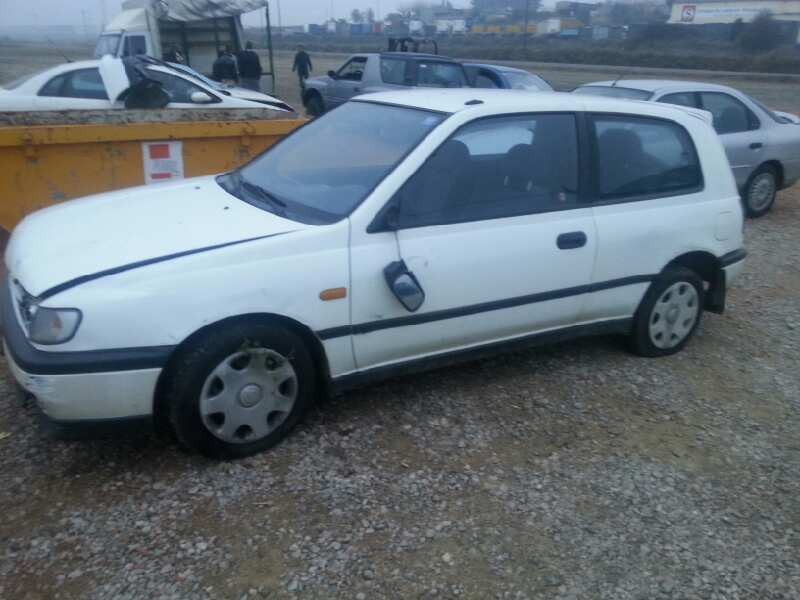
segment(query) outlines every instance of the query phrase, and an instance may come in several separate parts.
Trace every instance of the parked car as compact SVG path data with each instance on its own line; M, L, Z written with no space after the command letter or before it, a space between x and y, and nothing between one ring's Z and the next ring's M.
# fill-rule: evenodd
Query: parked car
M469 78L470 85L480 88L486 88L513 89L529 91L553 91L552 86L540 76L524 70L505 66L484 64L464 63L464 67Z
M770 110L760 102L737 90L726 86L686 81L652 80L625 80L589 83L576 89L574 93L660 102L705 109L713 114L713 123L724 144L748 217L759 217L767 213L773 206L777 191L791 186L800 179L800 119L795 115Z
M337 71L329 71L326 76L313 77L306 80L302 100L307 112L313 116L318 116L358 95L374 92L408 89L418 87L448 88L469 86L468 78L461 64L449 58L436 55L406 52L386 52L384 53L360 54L350 56Z
M292 111L291 107L278 99L268 96L258 99L243 99L209 84L183 70L177 70L166 63L145 57L133 57L122 59L106 56L99 60L79 61L63 64L15 81L0 89L0 111L86 110L99 110L121 108L126 105L125 97L132 85L145 78L157 82L168 95L166 107L171 108L233 109L260 108L267 104L271 108L281 111Z
M742 211L724 150L705 112L671 106L565 94L466 89L380 93L356 99L300 128L244 167L223 175L118 191L58 205L28 216L13 232L6 255L7 279L2 286L6 355L16 380L36 397L45 414L63 426L136 422L168 424L186 447L217 457L245 456L276 444L297 424L317 394L348 389L381 378L500 350L593 334L623 334L641 356L664 356L679 351L693 335L704 310L723 311L726 292L742 266Z

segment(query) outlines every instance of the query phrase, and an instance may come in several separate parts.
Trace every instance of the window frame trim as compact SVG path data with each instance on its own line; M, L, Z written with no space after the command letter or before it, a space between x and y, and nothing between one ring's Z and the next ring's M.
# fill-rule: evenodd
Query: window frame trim
M510 219L542 214L587 208L591 208L591 197L588 193L589 173L590 169L582 167L591 165L587 161L591 158L587 147L588 133L582 111L561 111L517 112L489 115L477 118L462 124L435 148L425 159L403 182L375 215L366 229L367 234L431 227L442 227L503 219ZM423 169L438 150L465 128L475 123L490 120L519 117L535 117L541 115L572 115L575 121L577 160L577 198L575 204L516 214L482 218L461 219L442 223L431 223L392 228L386 224L386 214L395 207L397 194L403 189L405 185Z
M703 192L706 187L704 164L700 157L695 141L688 129L681 124L669 118L639 114L612 112L603 112L591 111L583 113L587 123L590 154L589 171L591 175L592 183L589 192L591 206L606 206L684 196ZM599 177L599 153L597 145L597 135L595 125L596 117L621 117L630 119L651 120L659 121L673 125L683 130L686 134L691 144L700 169L700 181L699 185L666 192L659 192L647 194L640 194L619 198L602 199L600 194Z

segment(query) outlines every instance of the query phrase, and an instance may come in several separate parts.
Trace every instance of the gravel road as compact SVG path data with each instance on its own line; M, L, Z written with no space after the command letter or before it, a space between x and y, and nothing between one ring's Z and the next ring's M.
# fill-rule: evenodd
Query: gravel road
M800 597L800 336L800 241L800 188L782 193L772 214L747 224L748 264L724 316L708 315L684 354L652 361L627 355L618 339L600 338L512 354L377 385L321 404L290 439L269 453L238 462L216 463L183 453L170 442L148 437L77 443L55 442L42 434L30 403L19 399L4 368L0 387L0 598L430 598L787 599Z

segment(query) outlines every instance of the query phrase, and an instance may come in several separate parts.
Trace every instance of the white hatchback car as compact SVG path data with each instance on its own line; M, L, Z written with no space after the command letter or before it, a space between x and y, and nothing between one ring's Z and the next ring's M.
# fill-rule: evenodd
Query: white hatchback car
M187 447L217 457L243 456L274 445L294 427L318 393L342 390L374 379L497 350L594 334L625 334L638 354L657 357L679 351L697 328L703 310L723 311L726 289L742 266L742 209L725 153L706 112L666 105L565 94L464 89L387 92L352 101L301 128L241 169L224 175L114 192L58 205L30 215L15 229L6 253L8 280L2 289L6 355L17 380L36 397L45 414L63 425L105 425L134 420L168 424Z

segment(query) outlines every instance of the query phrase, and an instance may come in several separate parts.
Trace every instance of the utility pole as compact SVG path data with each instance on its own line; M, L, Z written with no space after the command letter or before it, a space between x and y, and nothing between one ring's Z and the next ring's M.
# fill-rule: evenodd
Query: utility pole
M527 60L527 50L528 34L529 12L529 6L530 0L525 0L524 24L523 39L523 46L524 56Z
M281 7L280 0L276 0L277 4L277 13L278 27L278 31L282 36L283 34L282 26Z

